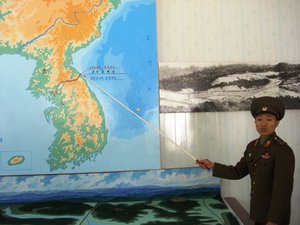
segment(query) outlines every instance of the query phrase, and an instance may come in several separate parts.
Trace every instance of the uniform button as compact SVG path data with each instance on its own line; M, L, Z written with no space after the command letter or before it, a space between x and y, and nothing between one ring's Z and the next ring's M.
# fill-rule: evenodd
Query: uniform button
M254 166L258 166L257 165L255 162Z
M256 182L254 180L253 184L255 185Z

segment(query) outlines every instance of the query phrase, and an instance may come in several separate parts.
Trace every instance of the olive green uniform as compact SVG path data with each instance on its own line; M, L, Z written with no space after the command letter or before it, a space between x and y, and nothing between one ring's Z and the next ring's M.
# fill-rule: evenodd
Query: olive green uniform
M213 175L221 178L232 179L241 179L250 173L251 183L250 219L257 222L265 223L269 221L282 225L289 224L290 216L291 197L293 186L293 177L295 165L295 159L292 149L281 139L274 133L268 139L265 143L261 144L258 138L248 144L243 156L235 166L229 165L229 166L218 163L214 163Z

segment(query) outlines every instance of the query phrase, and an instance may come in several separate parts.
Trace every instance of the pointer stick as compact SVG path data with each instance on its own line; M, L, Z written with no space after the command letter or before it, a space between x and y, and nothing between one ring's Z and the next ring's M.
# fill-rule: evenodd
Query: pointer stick
M103 91L106 94L122 106L138 118L143 122L150 127L155 131L170 141L177 147L191 158L195 161L197 160L197 159L183 148L170 138L163 133L161 131L146 120L144 119L129 108L121 102L111 94L95 82L89 78L85 75L83 75L83 76L97 87Z

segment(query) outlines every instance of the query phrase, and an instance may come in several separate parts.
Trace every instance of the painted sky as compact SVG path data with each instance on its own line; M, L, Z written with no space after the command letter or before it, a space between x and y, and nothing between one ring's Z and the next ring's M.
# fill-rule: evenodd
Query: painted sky
M93 190L101 188L128 187L154 185L168 187L204 186L219 185L219 179L212 177L211 171L207 171L199 168L188 168L184 169L178 169L156 170L142 171L120 172L101 173L89 174L54 175L40 176L14 176L0 177L0 193L21 192L27 192L36 191L40 192L49 191L86 190Z

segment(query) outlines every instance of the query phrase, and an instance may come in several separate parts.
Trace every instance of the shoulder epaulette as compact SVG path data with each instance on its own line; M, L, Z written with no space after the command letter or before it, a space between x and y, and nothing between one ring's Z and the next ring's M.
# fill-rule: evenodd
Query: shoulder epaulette
M257 146L258 142L259 142L259 138L254 140L251 142L252 145Z
M287 143L283 140L277 136L274 138L274 142L275 142L280 145L286 145Z

